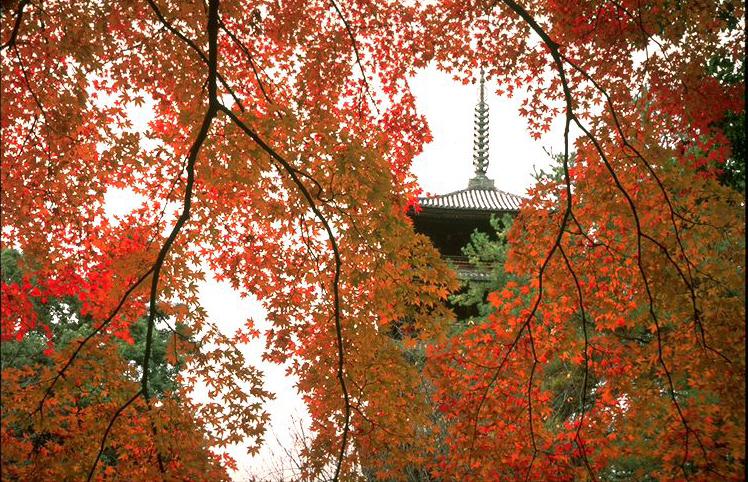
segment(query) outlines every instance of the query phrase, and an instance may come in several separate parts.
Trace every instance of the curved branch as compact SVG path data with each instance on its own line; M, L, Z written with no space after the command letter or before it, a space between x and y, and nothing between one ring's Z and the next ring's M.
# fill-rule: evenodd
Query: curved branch
M182 212L161 249L154 265L149 304L148 327L146 338L144 363L143 370L142 387L145 398L149 398L147 383L149 374L149 360L153 327L155 323L156 305L158 294L158 285L163 264L181 229L190 216L193 189L195 180L195 165L199 152L207 137L212 121L218 110L216 72L217 58L217 18L218 0L211 0L208 22L208 30L210 47L209 56L208 92L209 104L197 135L190 149L186 166L187 176Z
M555 239L538 272L538 293L532 308L521 325L515 337L508 347L503 359L495 369L493 374L481 396L474 418L473 434L469 451L469 457L472 461L473 450L476 437L480 413L490 390L496 382L511 353L516 347L522 336L525 329L529 329L531 320L535 316L540 303L543 297L543 284L544 274L556 250L560 248L565 229L572 214L572 200L570 178L568 171L569 151L569 129L572 118L571 111L567 111L564 134L565 149L563 159L563 164L567 193L567 200L561 223ZM533 432L531 432L533 445L535 449L533 456L533 462L537 453ZM529 470L527 476L531 475ZM533 364L533 374L535 367Z
M64 378L66 372L80 353L85 345L95 336L108 326L114 318L119 312L126 301L132 293L153 272L154 267L152 266L132 285L131 285L121 298L118 304L115 308L105 320L87 336L82 340L78 342L78 346L62 368L59 370L46 390L36 409L30 414L43 413L43 407L45 402L52 393L56 384L60 378Z
M732 360L721 352L708 344L706 340L706 334L700 317L700 313L697 307L695 294L694 290L690 290L690 295L696 328L698 329L703 347L708 350L713 352L728 363L732 364ZM674 268L684 283L688 284L686 276L673 258L666 246L665 246L660 242L643 232L642 236L660 249Z
M684 444L684 459L681 464L684 471L686 462L688 458L688 444L689 434L693 433L701 449L704 456L708 461L706 451L698 433L693 430L688 422L676 397L674 385L670 369L664 359L661 327L654 306L654 298L651 290L649 278L642 259L642 243L643 233L637 208L632 198L623 185L596 137L584 126L574 112L571 92L564 69L564 57L560 54L559 46L537 22L527 10L513 0L501 0L507 7L524 20L539 37L549 50L558 74L566 103L567 127L571 119L592 143L618 189L626 200L635 222L637 242L637 266L642 279L649 304L649 314L655 326L657 338L658 360L667 380L669 394L673 405L686 432ZM552 248L551 255L557 246L558 241ZM567 207L566 217L570 208ZM566 169L566 160L563 165ZM568 202L572 201L567 197Z
M95 470L105 448L108 436L115 422L128 406L135 402L142 393L141 389L122 405L117 410L110 420L99 445L99 449L96 457L90 469L87 477L87 481L90 482L95 472Z
M263 96L269 104L273 104L273 101L267 92L261 79L253 56L246 46L238 39L234 33L227 28L225 24L221 20L220 25L221 29L233 40L246 56L255 78Z
M194 168L199 152L207 137L210 127L218 109L217 90L217 63L218 53L217 48L218 14L219 0L210 0L207 27L209 41L208 74L208 106L198 133L190 149L186 166L187 180L182 211L170 234L162 247L152 268L153 274L150 293L148 318L143 361L143 371L140 390L118 410L110 421L109 425L102 439L99 452L89 474L90 480L106 443L106 439L116 418L138 397L142 395L149 411L151 410L150 397L148 384L150 372L150 362L156 313L156 305L158 297L158 286L162 267L181 229L189 218L195 177ZM165 473L162 457L155 440L157 433L155 425L151 421L151 429L156 447L156 452L160 473Z
M631 144L623 131L618 115L611 98L606 89L601 86L591 75L566 57L562 56L566 62L570 65L594 86L605 98L623 145L632 151L637 159L641 161L655 181L664 198L669 210L671 223L681 255L685 261L687 272L687 278L683 274L673 258L668 255L668 259L678 271L689 292L692 302L694 324L698 327L701 333L704 347L713 351L708 345L705 338L705 332L697 309L695 288L691 269L694 265L687 255L680 233L675 220L676 212L672 202L663 182L657 174L651 164L636 147Z
M336 464L334 480L339 480L342 464L345 454L350 427L351 404L350 397L344 375L344 368L345 354L342 331L339 286L342 262L336 238L330 224L315 202L314 198L298 176L299 171L240 119L226 106L219 104L218 108L228 116L242 131L256 143L285 170L299 190L310 208L322 224L330 241L335 264L332 287L333 293L333 310L338 356L337 377L340 384L344 400L344 423L340 450Z
M371 89L367 79L365 70L362 63L355 36L348 21L346 19L335 0L330 0L330 1L343 23L348 36L351 41L357 63L361 72L362 78L364 82L367 94L377 112L380 112L371 92Z
M578 300L581 316L584 341L583 355L584 363L584 373L582 391L580 403L580 415L576 431L575 440L582 454L585 465L592 480L596 480L595 476L588 459L584 443L581 436L581 430L586 412L588 382L589 374L589 343L586 314L581 286L575 271L563 248L559 246L559 250L564 260L566 267L573 279L578 296Z

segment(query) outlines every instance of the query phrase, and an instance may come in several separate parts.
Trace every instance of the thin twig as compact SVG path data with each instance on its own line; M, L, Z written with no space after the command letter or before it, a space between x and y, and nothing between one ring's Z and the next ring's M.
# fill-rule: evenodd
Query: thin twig
M347 34L351 41L357 63L359 67L368 97L379 114L379 109L373 96L367 79L366 72L363 66L356 39L349 23L346 19L335 0L329 0L338 14L345 27Z
M691 269L693 264L687 254L678 228L675 219L675 209L663 182L657 174L651 164L636 147L631 144L624 132L611 98L606 89L599 84L592 76L563 55L564 60L588 80L605 98L620 137L624 146L631 150L644 165L657 184L669 209L670 219L680 252L686 264L687 276L681 276L688 290L691 298L694 322L701 334L701 340L705 348L721 355L718 351L710 347L706 342L705 331L698 311L693 277ZM674 259L668 255L669 262L682 274Z
M255 78L263 96L269 104L273 104L273 101L267 92L261 79L253 56L246 46L238 39L234 33L227 28L223 21L221 21L220 26L239 47L245 55L252 70Z
M584 341L583 353L584 365L584 374L580 400L580 414L576 430L575 440L579 448L586 467L592 480L595 482L596 478L589 462L581 435L581 431L586 411L588 382L589 374L589 343L586 314L582 289L575 271L562 246L560 246L559 250L564 260L566 266L573 279L578 297L578 303L581 316Z

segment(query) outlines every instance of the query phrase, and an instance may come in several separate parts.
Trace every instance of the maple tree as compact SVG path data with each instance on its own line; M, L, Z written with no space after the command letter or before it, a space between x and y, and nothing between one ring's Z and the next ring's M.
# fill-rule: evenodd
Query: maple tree
M19 0L2 6L2 243L23 253L23 278L2 283L2 343L43 333L48 362L29 373L3 368L3 378L17 387L2 403L3 442L12 441L12 454L3 453L3 475L53 477L220 478L226 475L207 451L247 439L260 444L265 420L261 374L245 361L239 349L258 334L251 319L235 333L222 333L199 305L196 287L209 271L244 295L256 295L268 312L265 359L290 365L312 418L302 477L311 479L331 472L334 479L401 477L414 467L445 479L551 479L643 477L662 479L740 478L744 468L744 198L718 182L731 150L730 116L744 116L743 79L713 74L713 59L735 72L743 68L744 8L741 2L592 1L406 2L352 1L182 2L158 0L101 2ZM484 322L449 337L450 313L444 302L457 283L426 238L414 234L406 213L419 193L408 168L430 136L407 84L409 75L432 62L467 82L480 65L505 94L527 92L523 114L534 136L546 132L555 116L566 119L560 174L537 182L510 231L505 272L516 277L487 296L494 309ZM177 387L155 394L151 368L158 318L190 328L187 341L175 336L173 348L184 364ZM93 329L64 346L55 346L49 323L34 309L52 299L71 299ZM115 339L128 340L137 319L145 325L141 370L133 370L118 353ZM578 405L559 415L550 382L568 375L576 381ZM128 215L106 216L105 195L115 188L143 198ZM109 397L86 406L92 387L105 387ZM190 402L188 393L207 388L211 402ZM131 112L144 107L152 116L140 127ZM425 347L425 360L414 364L408 350ZM9 462L39 456L38 465Z
M118 474L145 479L158 478L157 464L149 460L154 452L152 435L146 422L151 417L164 430L168 430L172 437L160 449L165 466L189 479L228 480L226 464L209 449L213 443L192 415L193 406L175 378L178 360L167 355L167 348L181 332L154 329L154 345L159 347L152 354L152 390L159 401L157 410L151 413L138 403L124 415L121 422L127 429L114 432L106 447L99 445L111 412L126 401L137 383L138 371L142 369L142 351L145 338L145 323L132 323L133 338L127 341L116 338L109 339L83 354L56 389L58 393L45 408L41 423L35 423L32 416L47 381L53 376L55 365L65 359L73 349L71 342L91 333L91 323L76 310L76 299L52 299L35 303L34 310L40 320L45 320L44 329L27 331L21 340L5 340L1 346L3 383L1 392L3 403L2 437L3 443L3 478L10 480L46 480L60 478L85 479L93 465L85 460L100 459L102 473L106 476ZM18 254L6 251L3 255L3 283L20 282L21 275L16 266ZM54 343L55 350L46 350L48 343Z
M529 47L520 50L539 70L552 69L548 91L531 89L528 114L542 130L544 114L536 107L555 101L566 118L566 138L561 177L538 183L515 223L506 270L516 275L535 274L529 283L510 283L489 298L497 311L484 323L435 352L437 372L448 372L437 396L449 420L450 454L441 462L444 472L479 478L609 478L702 479L743 477L744 377L743 198L718 184L714 170L729 156L729 144L717 124L729 111L742 112L743 93L709 75L705 59L693 53L731 52L740 63L742 32L730 26L732 12L741 18L741 6L687 6L675 11L652 5L645 8L616 3L531 13L512 1L502 3L516 16L493 17L512 24L519 16L540 38L539 52ZM578 408L563 421L554 416L553 392L542 382L560 360L570 380L583 368ZM576 146L577 163L569 165L569 129L573 126L582 132ZM501 78L530 80L525 70L504 66L496 72ZM653 459L630 474L625 459ZM713 36L733 31L737 44ZM632 53L642 49L647 56L638 63ZM596 36L607 28L617 35ZM486 50L491 53L502 47L493 43ZM483 42L497 42L497 36L486 36Z
M72 340L89 335L91 328L91 320L81 316L77 298L62 299L49 298L43 303L36 303L33 308L37 321L36 330L30 330L19 340L7 340L1 345L4 367L11 366L15 368L36 364L45 364L47 360L45 354L51 351L51 347L64 347ZM178 371L183 364L182 357L174 351L176 338L189 341L188 330L181 326L169 326L165 329L156 328L154 332L151 371L152 387L155 392L161 394L176 388ZM120 355L129 363L133 363L142 369L142 356L145 340L146 326L144 318L130 324L130 329L124 339L114 338L114 342L118 344ZM20 253L6 249L2 254L2 281L8 285L23 283L23 272L18 268L22 261Z

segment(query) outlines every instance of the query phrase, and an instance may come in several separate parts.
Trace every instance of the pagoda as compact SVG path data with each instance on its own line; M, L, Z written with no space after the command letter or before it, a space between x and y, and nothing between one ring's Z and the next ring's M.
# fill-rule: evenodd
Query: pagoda
M471 234L476 230L491 234L495 233L490 224L491 216L509 214L513 216L518 214L521 197L497 189L493 180L486 176L489 160L489 108L485 101L485 81L483 69L481 68L479 100L475 108L473 160L475 175L466 183L468 188L441 195L419 197L420 209L410 211L415 231L427 235L446 260L450 262L462 280L480 278L484 275L471 266L467 259L462 253L462 248L468 244Z

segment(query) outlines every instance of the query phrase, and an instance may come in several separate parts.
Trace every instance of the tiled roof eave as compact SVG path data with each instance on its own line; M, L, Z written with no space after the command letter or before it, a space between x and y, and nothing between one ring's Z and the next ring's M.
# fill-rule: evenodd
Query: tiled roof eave
M443 207L421 206L416 214L428 214L453 213L458 214L462 213L467 214L486 215L496 213L516 213L520 210L518 208L512 209L507 208L487 209L456 207Z
M440 210L460 212L469 212L467 211L494 213L497 212L517 212L521 203L523 198L512 194L506 193L497 189L467 189L437 196L418 198L422 210Z

